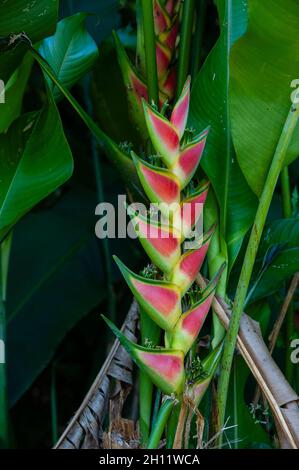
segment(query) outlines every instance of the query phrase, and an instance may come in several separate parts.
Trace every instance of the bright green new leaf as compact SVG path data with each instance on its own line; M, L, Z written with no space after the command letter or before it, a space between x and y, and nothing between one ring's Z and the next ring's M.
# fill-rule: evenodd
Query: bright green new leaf
M83 13L79 13L62 20L58 23L56 31L53 36L44 39L39 50L40 54L45 58L52 68L60 82L68 89L70 88L90 70L98 56L98 50L97 45L85 28L85 21L87 14ZM47 78L50 87L54 94L55 99L63 97L62 94L49 78Z
M231 45L245 32L247 23L247 2L243 0L218 0L217 4L221 23L221 33L219 38L198 75L192 89L189 124L199 130L211 125L204 155L201 164L210 179L220 207L221 230L228 247L230 267L236 258L244 236L250 227L254 217L257 204L257 200L247 184L239 167L231 140L229 97L229 56Z
M5 101L1 104L0 123L0 133L4 132L8 128L15 118L16 118L20 115L23 98L25 90L31 70L33 62L33 58L28 53L24 58L20 66L15 70L7 83L6 82L5 89L1 92L0 90L0 97L2 96L2 101Z
M49 95L48 102L40 112L23 115L14 122L6 133L0 136L0 172L1 176L0 193L0 240L4 237L12 226L27 212L36 204L62 184L72 175L73 163L72 155L64 134L62 125L58 111L52 97Z

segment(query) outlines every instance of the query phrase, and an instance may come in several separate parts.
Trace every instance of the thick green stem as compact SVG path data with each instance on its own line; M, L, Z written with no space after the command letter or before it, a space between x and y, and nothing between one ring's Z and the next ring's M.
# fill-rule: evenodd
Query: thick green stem
M195 0L184 0L181 29L180 37L179 56L178 66L177 87L177 94L176 92L177 100L180 95L189 72L189 67L191 48L191 42L193 25L195 9Z
M144 447L145 447L148 441L151 425L152 406L153 388L153 384L147 373L141 370L140 373L139 402L139 419L141 442ZM158 344L160 333L160 329L146 313L140 308L140 324L142 346L145 346L148 341L154 346Z
M160 441L166 425L169 418L174 405L174 400L170 398L166 398L161 407L155 424L155 428L152 431L148 444L148 449L156 449L158 446Z
M142 15L143 21L144 42L145 52L146 74L147 79L148 95L150 103L154 102L159 107L159 96L158 79L156 57L156 41L154 28L153 5L153 0L141 0Z
M299 112L299 106L292 105L280 137L269 171L260 200L247 248L237 288L228 332L225 340L225 344L221 367L221 371L218 388L218 397L219 429L222 429L224 422L227 397L232 361L240 322L246 297L258 248L266 220L268 212L273 195L285 158L286 154L298 120ZM222 438L220 437L220 445Z
M206 231L216 223L216 227L209 248L207 257L208 261L210 279L213 278L225 261L227 263L227 254L225 249L225 245L221 240L219 210L215 194L212 188L210 188L208 197L204 209L204 226ZM213 313L213 336L212 345L213 349L221 342L225 334L225 330L220 321L215 313ZM221 276L217 285L216 293L225 299L226 294L227 266Z
M286 167L282 170L281 174L282 196L282 200L283 214L285 218L290 218L292 215L292 211L291 192L290 183L289 172L288 167Z
M285 334L286 338L286 348L285 367L285 371L286 377L291 384L293 379L293 364L290 358L291 351L289 345L294 332L294 307L292 303L291 303L288 309L286 320L286 330ZM292 215L292 211L291 190L290 183L289 170L286 166L281 173L282 200L283 214L285 218L290 218Z

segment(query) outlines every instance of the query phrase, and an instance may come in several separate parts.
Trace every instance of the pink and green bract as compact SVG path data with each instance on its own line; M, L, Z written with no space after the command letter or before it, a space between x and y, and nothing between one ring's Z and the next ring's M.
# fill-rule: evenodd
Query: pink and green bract
M193 242L192 249L184 250L183 243L201 215L203 206L207 198L209 183L205 180L195 189L184 196L183 192L196 171L203 153L208 133L208 129L186 143L184 137L188 114L190 98L190 79L188 79L169 120L143 101L145 120L152 143L163 166L155 166L141 159L133 152L132 157L138 176L146 194L152 204L177 205L171 217L171 210L161 210L168 223L153 220L129 207L128 211L134 228L143 247L153 264L160 271L154 280L136 274L129 269L116 257L115 260L140 307L165 333L165 347L153 348L142 347L130 341L107 319L105 320L141 369L147 373L153 383L165 394L183 395L184 391L198 401L198 390L204 390L206 386L220 354L213 351L206 359L208 370L204 380L195 381L190 389L187 378L188 372L185 368L184 359L196 341L211 306L220 272L214 278L200 296L183 311L183 298L195 281L204 261L214 230L214 226L204 234L196 237Z

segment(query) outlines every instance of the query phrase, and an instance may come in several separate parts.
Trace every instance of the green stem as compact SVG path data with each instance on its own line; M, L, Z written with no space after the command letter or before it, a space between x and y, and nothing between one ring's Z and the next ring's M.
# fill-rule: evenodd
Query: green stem
M154 102L159 107L159 96L158 79L156 57L156 41L154 28L153 5L153 0L141 0L142 13L144 38L145 56L146 70L148 93L149 101L150 103Z
M141 369L140 372L139 402L139 421L141 441L142 445L145 447L148 441L151 424L152 406L153 388L153 384L147 373ZM160 329L146 313L140 307L140 319L141 341L143 346L146 346L146 342L149 341L153 346L157 346L160 336Z
M185 0L183 6L182 21L181 26L180 39L179 54L178 67L177 86L177 90L176 95L178 100L189 72L189 67L191 47L191 42L193 25L195 9L195 0Z
M166 398L161 407L155 424L155 428L152 431L148 444L148 449L156 449L158 446L162 436L164 430L174 405L174 400L170 398Z
M273 195L286 155L290 142L297 124L299 113L299 106L292 105L281 134L265 183L261 196L247 248L236 292L231 318L227 335L225 340L225 344L218 387L218 395L219 431L223 427L225 416L225 412L229 382L230 374L239 326L248 289L258 248L266 220ZM222 443L222 433L220 433L220 444Z
M285 218L290 218L292 215L292 211L291 192L290 183L289 172L288 167L286 167L282 170L281 174L282 196L282 198L283 214Z
M215 231L210 244L207 256L209 269L210 278L213 278L225 261L227 263L227 255L224 249L225 245L221 240L220 225L220 219L219 210L215 194L212 188L210 188L208 197L204 209L204 224L205 230L207 230L216 223ZM225 330L220 321L215 313L213 313L213 336L212 345L213 349L221 342L225 334ZM226 267L219 280L216 291L219 296L225 299L226 293L227 267Z
M7 448L9 445L9 419L8 402L7 383L5 355L6 333L6 305L5 307L6 298L8 270L8 264L11 245L11 235L9 235L2 243L0 247L0 448Z
M290 340L293 336L294 330L294 308L293 303L291 303L288 310L286 320L286 343L287 341L285 364L285 371L287 380L292 384L293 376L293 364L290 360L290 350L289 346ZM285 218L291 218L292 214L291 189L290 184L289 170L286 166L281 173L282 202L283 214Z
M156 428L155 427L159 411L161 402L162 394L161 390L158 389L156 392L156 396L155 398L153 410L152 425L152 429Z
M193 84L196 77L200 67L202 47L204 33L204 29L207 10L207 0L200 0L196 5L196 24L194 37L193 44L194 44L193 49L193 57L191 67L191 72L192 82Z

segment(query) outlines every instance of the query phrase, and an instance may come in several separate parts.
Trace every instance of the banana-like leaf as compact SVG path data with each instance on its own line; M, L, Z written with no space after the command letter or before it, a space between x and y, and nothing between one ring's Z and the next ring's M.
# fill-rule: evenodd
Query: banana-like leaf
M252 224L257 205L257 200L247 183L239 167L231 141L229 98L229 55L231 45L241 36L245 33L247 24L247 0L218 0L217 5L219 13L221 28L221 33L219 39L207 58L192 87L189 120L190 125L196 128L199 133L206 126L211 126L209 137L201 164L210 180L216 195L220 209L220 229L228 247L229 261L231 267L238 253L244 236Z
M1 110L0 117L0 133L4 132L10 125L20 114L22 105L23 97L31 70L33 62L33 58L29 54L25 55L21 64L13 73L8 81L5 85L5 87L0 93Z
M73 161L71 152L65 137L60 117L54 101L50 93L48 93L48 102L39 113L32 113L22 116L11 125L8 131L0 136L0 172L1 176L0 195L0 241L4 237L12 226L27 212L36 204L62 184L71 176L73 169Z
M83 13L79 13L70 17L65 18L58 23L56 31L54 35L43 40L39 50L40 54L45 58L52 68L61 83L68 89L70 88L86 74L92 67L98 56L98 49L96 44L85 28L85 21L87 14ZM49 78L47 78L48 83L54 95L55 99L62 98L62 94Z
M230 94L233 139L239 163L244 174L250 186L256 194L260 196L285 120L291 106L292 81L298 78L299 59L298 54L299 40L297 28L297 23L299 15L299 3L295 0L272 0L270 5L267 1L251 0L249 4L249 22L247 34L235 44L232 50L230 64L231 77ZM297 126L285 161L285 165L297 158L299 151L299 127Z

